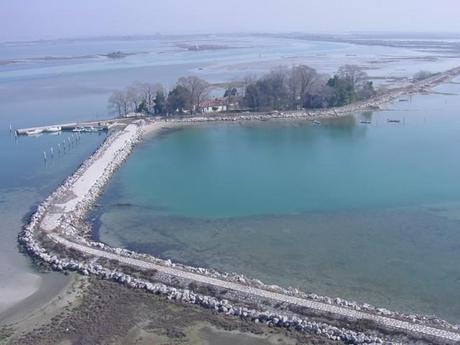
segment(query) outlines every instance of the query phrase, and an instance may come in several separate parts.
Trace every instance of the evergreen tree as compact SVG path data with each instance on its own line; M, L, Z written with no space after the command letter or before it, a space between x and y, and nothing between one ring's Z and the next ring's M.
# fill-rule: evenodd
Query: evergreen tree
M161 115L166 113L167 103L166 98L163 91L162 90L158 90L160 91L157 91L154 101L154 113L158 115Z

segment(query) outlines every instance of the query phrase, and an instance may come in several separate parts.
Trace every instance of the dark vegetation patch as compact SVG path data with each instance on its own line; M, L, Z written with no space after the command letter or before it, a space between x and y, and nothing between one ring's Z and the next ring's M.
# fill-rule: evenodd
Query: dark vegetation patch
M66 310L52 319L50 323L8 343L12 345L40 345L57 344L65 340L81 345L118 343L132 328L141 325L146 332L165 336L169 338L168 344L187 344L186 329L200 322L206 322L220 329L231 331L236 330L258 334L282 334L295 338L298 344L335 344L322 337L305 335L295 332L279 328L269 328L255 323L221 315L214 311L206 310L194 305L185 305L169 301L164 298L138 290L128 289L119 284L90 278L91 283L83 297L81 303L74 307Z
M6 341L14 332L12 328L7 326L4 326L0 328L0 342Z

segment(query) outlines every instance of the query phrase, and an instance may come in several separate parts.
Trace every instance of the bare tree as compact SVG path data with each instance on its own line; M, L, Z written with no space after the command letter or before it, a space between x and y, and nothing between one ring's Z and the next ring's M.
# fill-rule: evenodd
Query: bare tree
M192 106L192 111L197 111L199 107L201 102L207 97L210 88L210 84L206 81L195 76L191 76L187 77L183 77L178 80L178 85L182 86L188 90L190 94L190 102Z
M308 108L324 108L330 106L331 102L334 97L334 92L327 84L330 77L326 74L321 74L317 73L315 78L308 87L308 91L305 93L303 101L303 107Z
M280 67L273 69L261 79L262 83L262 89L267 89L268 102L273 109L280 110L287 107L288 101L288 92L286 84L287 78L289 71L286 67Z
M126 115L128 112L128 104L126 96L127 95L123 92L118 90L113 92L109 99L109 109L114 112L118 114L120 116Z
M126 97L130 110L130 111L135 112L138 110L139 106L143 100L143 94L142 90L139 85L139 83L134 83L134 84L126 88Z
M364 71L362 67L355 65L345 65L340 67L337 73L337 74L340 78L347 79L351 82L353 89L355 89L361 84L368 79L367 73L365 72Z
M288 77L286 81L289 94L291 104L298 106L304 106L306 98L311 92L314 84L319 78L317 73L314 69L304 65L297 66L293 66L289 73Z
M146 108L149 113L153 113L154 111L155 102L155 98L158 92L161 91L165 92L164 91L162 84L158 83L153 84L151 83L135 83L135 87L138 91L141 96Z

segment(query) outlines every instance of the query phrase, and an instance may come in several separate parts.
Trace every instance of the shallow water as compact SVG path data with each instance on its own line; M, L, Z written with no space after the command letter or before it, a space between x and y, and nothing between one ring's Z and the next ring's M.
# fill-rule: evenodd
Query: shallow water
M438 88L438 92L449 93L413 97L409 102L398 102L386 111L324 122L321 127L299 122L250 123L197 126L170 132L141 144L114 177L93 216L103 241L191 264L244 273L268 282L294 286L310 292L353 299L399 310L435 314L455 322L460 322L460 197L458 147L460 143L459 84L449 84ZM387 118L402 120L400 124L389 124ZM372 121L371 125L360 124L363 117Z
M283 336L277 335L273 335L269 336L265 335L259 335L247 334L239 332L231 331L226 331L213 328L209 327L203 327L199 333L204 345L231 345L235 344L244 345L270 345L277 344L282 345L293 344L296 342Z
M92 135L83 135L79 143L67 148L65 153L58 154L57 145L62 143L70 134L54 135L44 135L40 137L26 137L16 138L8 133L8 130L2 130L0 137L0 159L2 166L0 170L0 217L1 221L0 232L2 236L0 247L0 322L13 315L9 312L3 315L5 310L27 297L29 298L19 313L38 304L40 300L51 298L66 284L66 276L56 273L38 274L32 265L30 258L18 251L17 236L21 229L27 214L50 193L69 175L74 171L85 158L93 152L106 136ZM43 158L43 151L47 151L48 157L46 164ZM55 153L51 159L50 147L54 147Z

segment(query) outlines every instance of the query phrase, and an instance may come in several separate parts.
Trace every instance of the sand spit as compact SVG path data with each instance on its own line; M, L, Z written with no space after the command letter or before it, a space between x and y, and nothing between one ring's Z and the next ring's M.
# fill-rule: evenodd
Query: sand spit
M273 285L268 285L235 273L223 273L210 269L188 266L119 248L113 248L101 243L88 240L89 228L85 222L86 215L115 171L129 155L134 147L146 133L154 133L162 128L185 123L215 121L261 120L269 118L297 119L325 117L334 117L379 106L407 94L425 91L460 74L460 67L414 84L407 88L391 91L372 100L336 109L331 109L309 113L301 112L229 115L175 119L162 119L154 121L134 120L121 130L111 133L97 151L81 165L79 169L39 206L19 236L19 241L31 255L58 271L71 270L108 279L187 303L195 304L237 317L278 327L294 328L298 331L323 335L329 339L354 344L379 343L392 340L381 333L377 336L363 333L298 316L294 312L278 311L275 305L284 304L294 308L299 308L331 320L364 320L369 321L386 330L402 332L412 337L451 343L460 342L460 327L434 317L398 313L357 302L305 293L291 288L286 289ZM233 303L221 298L193 291L189 285L210 286L215 290L228 293ZM256 304L259 308L268 306L266 311L243 306L243 302L252 305Z

